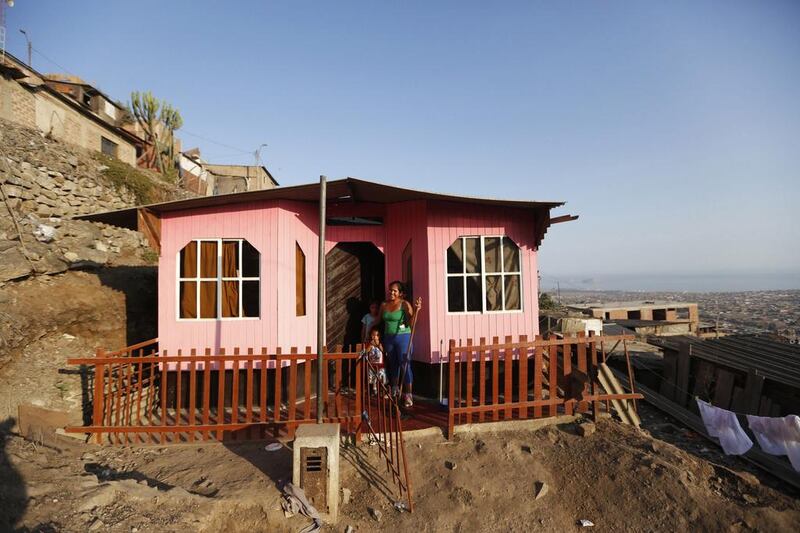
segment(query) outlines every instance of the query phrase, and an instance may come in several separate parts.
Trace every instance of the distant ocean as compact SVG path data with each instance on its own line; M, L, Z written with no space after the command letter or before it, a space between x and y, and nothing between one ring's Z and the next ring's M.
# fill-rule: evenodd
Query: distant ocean
M732 292L800 289L800 273L764 274L721 274L649 275L645 274L582 276L551 276L543 272L541 286L543 291L554 291L559 283L562 291L572 290L666 292Z

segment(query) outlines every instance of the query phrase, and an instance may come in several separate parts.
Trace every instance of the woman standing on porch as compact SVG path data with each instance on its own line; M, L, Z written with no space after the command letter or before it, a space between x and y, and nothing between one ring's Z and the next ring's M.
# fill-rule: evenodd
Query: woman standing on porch
M383 328L383 343L386 354L386 363L389 382L392 386L392 392L396 395L400 393L399 382L402 374L404 389L403 400L405 408L413 406L412 393L412 387L413 377L411 367L411 331L416 314L421 308L422 302L421 298L417 298L413 307L405 298L405 289L403 283L399 281L393 281L389 284L388 298L381 306L377 320L372 327Z

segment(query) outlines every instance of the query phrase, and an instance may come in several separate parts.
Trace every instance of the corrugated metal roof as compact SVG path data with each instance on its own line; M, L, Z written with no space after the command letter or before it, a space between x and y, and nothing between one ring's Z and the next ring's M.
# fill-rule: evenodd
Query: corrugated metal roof
M702 339L690 336L654 337L647 339L649 343L666 349L678 351L682 343L690 343L693 357L697 357L735 369L746 371L754 370L760 375L768 379L795 387L800 388L800 346L782 343L766 338L749 335L735 335L712 339Z
M550 209L564 205L566 202L506 200L461 196L408 189L354 178L347 178L326 182L328 204L348 202L394 203L417 200L432 200L506 207ZM319 198L319 182L304 185L280 187L272 189L252 191L194 198L141 206L157 214L161 214L184 210L269 200L287 200L311 202L317 202ZM75 218L115 224L114 220L135 220L137 207L115 211L81 216Z

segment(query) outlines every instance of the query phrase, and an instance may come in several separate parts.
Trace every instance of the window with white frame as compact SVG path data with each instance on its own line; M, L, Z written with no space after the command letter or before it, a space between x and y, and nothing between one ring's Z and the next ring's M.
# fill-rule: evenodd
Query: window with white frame
M447 311L452 313L469 312L501 312L518 311L522 309L521 288L521 272L519 248L510 238L503 236L464 236L456 239L447 250Z
M260 271L260 254L246 239L199 239L189 242L179 253L178 262L179 308L179 319L218 319L255 318L259 317Z

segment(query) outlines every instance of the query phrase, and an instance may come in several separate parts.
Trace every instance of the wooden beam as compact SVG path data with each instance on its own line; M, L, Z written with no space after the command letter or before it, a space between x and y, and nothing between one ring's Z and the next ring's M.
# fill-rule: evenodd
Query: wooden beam
M150 246L160 255L161 224L158 216L147 208L137 208L137 230L145 235Z

